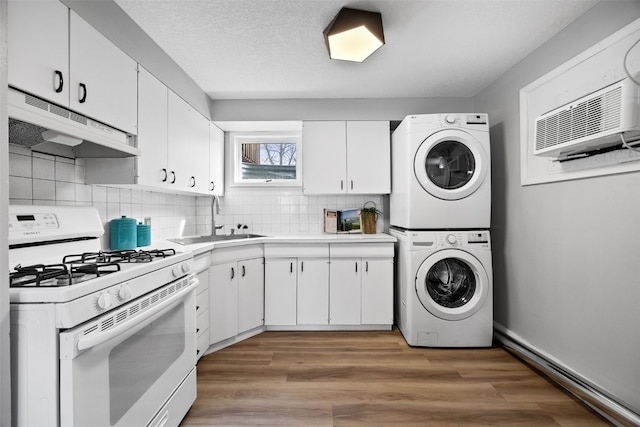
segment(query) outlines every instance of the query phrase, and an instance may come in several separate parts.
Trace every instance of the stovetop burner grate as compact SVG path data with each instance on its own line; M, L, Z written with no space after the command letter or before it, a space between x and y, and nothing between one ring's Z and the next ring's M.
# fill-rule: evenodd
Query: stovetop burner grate
M64 256L62 264L36 264L24 267L20 265L16 266L10 274L10 287L54 287L67 286L86 281L101 276L120 271L120 263L137 263L152 262L154 258L164 258L176 254L175 249L151 250L102 251L94 252L89 252Z

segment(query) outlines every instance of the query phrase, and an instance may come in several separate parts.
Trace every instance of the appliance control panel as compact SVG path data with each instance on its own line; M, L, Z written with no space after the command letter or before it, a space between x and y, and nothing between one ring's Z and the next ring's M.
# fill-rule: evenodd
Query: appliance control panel
M9 229L10 233L17 232L31 232L40 230L53 229L59 228L59 223L55 214L51 213L31 213L27 214L9 214Z

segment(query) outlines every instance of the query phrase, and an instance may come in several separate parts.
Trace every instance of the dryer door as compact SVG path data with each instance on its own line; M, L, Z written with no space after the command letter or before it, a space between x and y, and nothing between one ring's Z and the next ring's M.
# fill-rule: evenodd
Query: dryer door
M427 258L418 269L415 286L418 298L423 306L433 315L445 320L460 320L472 316L484 305L490 290L489 278L485 269L477 258L467 252L457 249L446 249L435 253Z
M433 134L423 141L417 150L414 161L414 170L416 178L425 191L433 196L445 200L457 200L467 197L479 188L486 178L489 163L490 159L479 141L472 135L464 131L455 129L446 129Z

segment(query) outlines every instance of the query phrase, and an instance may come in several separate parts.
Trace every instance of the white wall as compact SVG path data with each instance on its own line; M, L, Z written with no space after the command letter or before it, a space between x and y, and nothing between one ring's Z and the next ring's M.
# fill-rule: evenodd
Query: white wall
M520 186L519 89L560 65L640 16L640 2L603 1L513 68L473 99L475 111L489 112L491 126L493 177L492 233L494 253L495 321L533 346L607 392L633 411L640 413L640 312L638 306L640 299L640 174L634 173L523 187Z
M9 427L11 420L10 382L9 315L9 305L7 276L4 272L8 271L8 254L7 227L0 226L0 270L3 274L0 280L0 427ZM7 47L6 43L7 15L7 0L0 0L0 123L8 124L7 109L7 61L6 57ZM0 172L0 194L5 196L8 192L8 182L6 178L6 171L8 167L8 128L5 124L0 129ZM0 224L8 224L7 210L8 199L0 196Z
M211 100L211 112L213 120L220 121L303 120L402 120L406 115L417 114L452 112L470 112L473 106L471 98L395 98L393 99L285 99L263 100Z

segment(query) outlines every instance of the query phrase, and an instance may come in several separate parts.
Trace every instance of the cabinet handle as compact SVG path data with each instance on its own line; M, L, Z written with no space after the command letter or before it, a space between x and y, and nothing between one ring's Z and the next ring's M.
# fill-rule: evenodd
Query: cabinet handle
M355 271L357 274L358 270L358 263L356 260L355 265Z
M58 93L62 92L64 83L62 71L56 70L54 72L54 88L56 93ZM58 81L58 85L55 85L55 77L57 77Z
M201 329L197 328L196 329L196 334L200 332L198 331Z
M305 262L301 261L301 272L305 271L304 270L304 263Z
M293 272L293 264L291 261L290 266L290 274L294 273Z
M196 180L194 176L191 176L190 181L191 179L191 183L190 187L192 188L195 187L196 183Z
M231 271L231 279L233 280L235 277L235 270L232 266Z
M366 261L365 264L365 272L368 272L369 268L368 270L368 261Z
M168 176L167 169L165 168L162 169L163 175L162 182L166 182L168 178Z
M79 103L81 103L81 104L86 102L87 94L87 89L85 84L83 83L79 83L79 88L81 91L82 95L83 96L79 97Z
M354 185L353 184L353 180L351 180L350 183L350 189L353 190Z
M344 180L341 180L340 189L343 190L344 188Z
M201 306L196 306L196 311L198 311L200 307Z
M246 266L242 265L242 277L245 277L246 273L245 267Z
M210 191L212 191L212 193L215 189L215 185L213 181L211 181L210 184Z
M170 183L173 184L176 182L176 175L174 171L171 171L172 179Z

